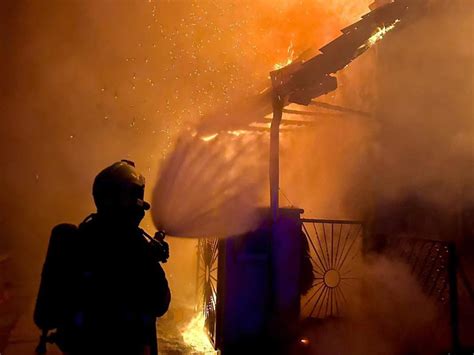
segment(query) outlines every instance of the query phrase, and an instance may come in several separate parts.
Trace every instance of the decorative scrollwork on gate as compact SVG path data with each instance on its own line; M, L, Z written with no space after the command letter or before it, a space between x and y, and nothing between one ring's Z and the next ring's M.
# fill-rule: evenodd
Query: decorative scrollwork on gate
M301 300L301 317L322 318L341 315L346 307L351 289L357 286L361 257L362 246L363 224L357 221L320 220L312 219L303 219L302 227L309 244L309 253L313 269L313 286Z
M217 287L218 263L218 238L203 238L198 240L198 278L197 282L199 287L198 294L200 298L198 301L202 307L202 311L205 319L205 327L213 344L215 344L216 324Z

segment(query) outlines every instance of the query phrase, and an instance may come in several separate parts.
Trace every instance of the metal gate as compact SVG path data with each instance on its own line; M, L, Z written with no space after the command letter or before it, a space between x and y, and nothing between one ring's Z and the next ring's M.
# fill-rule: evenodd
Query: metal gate
M429 297L434 299L441 304L446 304L449 302L450 274L449 260L451 256L449 242L409 237L397 237L388 239L385 253L403 261L409 265L412 275L416 278L425 294Z
M197 277L197 288L196 292L198 305L201 306L205 321L205 328L211 341L214 346L216 345L217 315L217 289L219 258L218 259L219 240L216 238L203 238L198 240L198 254Z
M438 323L442 323L449 319L449 326L451 334L451 344L453 353L458 353L460 348L459 331L458 298L457 275L458 263L455 242L450 242L409 237L396 237L388 239L385 249L385 253L405 262L410 266L412 275L416 278L425 294L430 298L436 301L440 308Z
M301 299L301 317L306 318L316 318L321 319L334 316L339 316L343 314L348 301L348 296L357 285L362 254L362 246L364 227L363 223L359 221L312 219L302 219L302 227L308 241L309 253L312 264L314 281L310 290Z
M365 226L361 221L314 219L301 219L302 230L306 236L309 259L311 260L313 281L311 288L300 300L300 316L305 319L323 319L344 316L352 296L358 292L361 285ZM456 250L453 243L408 237L403 238L393 237L386 240L384 247L379 251L384 255L398 259L408 264L412 274L418 281L424 293L431 298L436 300L441 307L444 315L449 314L453 348L459 348L458 328ZM223 242L215 238L205 238L198 241L197 297L205 319L205 327L213 345L217 346L219 314L219 302L222 303L218 282L219 277L226 270L218 270L224 267L223 260L219 266L219 249Z
M345 220L302 219L302 229L307 238L313 273L313 285L306 295L301 298L301 317L322 319L330 317L343 315L349 299L348 295L357 290L360 273L364 225L361 221ZM218 302L219 240L215 238L204 238L198 240L198 257L197 290L198 303L201 307L205 320L205 327L212 343L216 345L217 312Z

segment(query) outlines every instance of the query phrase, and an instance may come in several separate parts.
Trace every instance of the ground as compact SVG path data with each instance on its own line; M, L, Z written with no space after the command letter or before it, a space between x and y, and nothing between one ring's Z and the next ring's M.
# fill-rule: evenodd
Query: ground
M189 309L179 308L172 308L163 318L158 320L159 353L164 355L185 354L210 354L215 352L203 350L203 346L200 342L204 333L196 333L196 329L188 329L191 333L194 331L194 343L187 344L183 338L182 333L191 320L193 315L196 313ZM38 343L40 333L32 321L33 307L32 303L15 323L12 330L10 326L4 328L4 332L0 334L4 343L0 343L0 350L1 355L34 355L36 347ZM48 345L48 355L62 355L55 345ZM9 338L7 337L8 331L11 330Z

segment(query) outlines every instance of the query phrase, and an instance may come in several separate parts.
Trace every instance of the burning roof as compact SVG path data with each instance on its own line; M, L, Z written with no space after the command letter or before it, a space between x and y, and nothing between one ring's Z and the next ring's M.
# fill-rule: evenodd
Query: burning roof
M246 117L246 125L256 122L263 122L264 116L272 112L273 97L277 96L281 98L285 106L291 103L307 105L314 99L337 89L337 79L332 75L344 68L379 41L389 32L409 22L426 7L426 0L396 0L388 3L386 1L379 6L370 6L374 9L365 15L357 22L341 30L341 35L320 49L318 55L306 59L304 53L294 60L290 59L285 66L270 72L272 86L264 90L256 96L248 98L205 117L204 121L217 122L211 127L207 126L198 133L208 135L220 131L219 120L225 120L222 124L228 127L236 123L233 129L244 129L248 126L242 126L242 118Z

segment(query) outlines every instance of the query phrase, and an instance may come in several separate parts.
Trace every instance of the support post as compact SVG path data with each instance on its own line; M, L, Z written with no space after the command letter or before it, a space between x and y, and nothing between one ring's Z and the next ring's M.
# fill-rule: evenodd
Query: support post
M270 188L270 206L273 220L274 222L278 219L279 199L279 139L280 127L283 111L283 99L277 94L275 94L273 100L273 116L271 124L270 139L270 162L269 166Z

